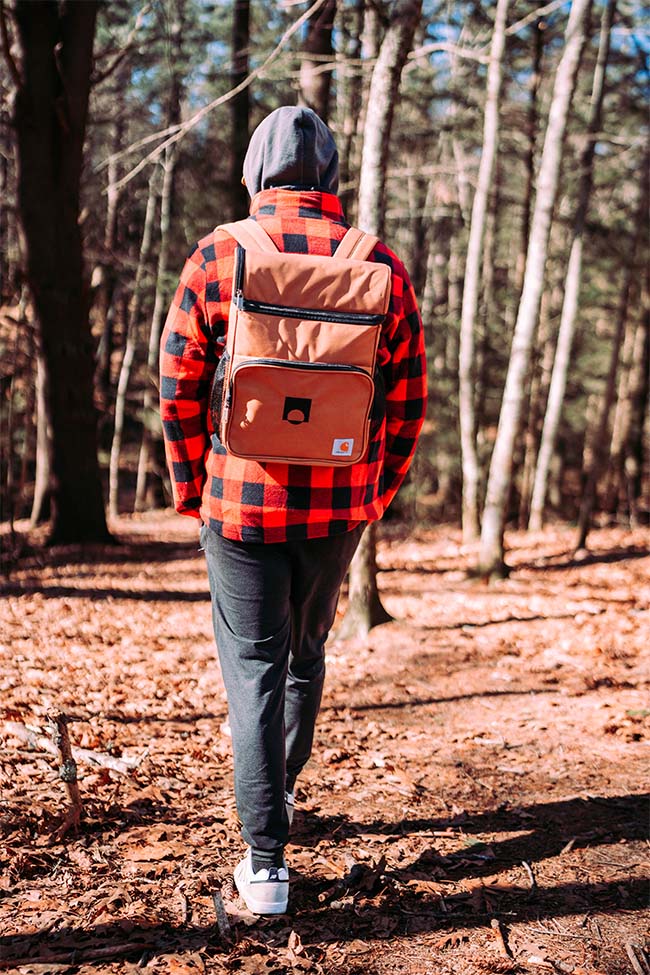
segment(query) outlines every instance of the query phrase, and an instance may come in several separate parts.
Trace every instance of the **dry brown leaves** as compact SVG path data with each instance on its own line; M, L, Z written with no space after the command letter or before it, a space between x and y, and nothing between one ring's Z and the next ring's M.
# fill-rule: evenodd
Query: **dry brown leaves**
M450 527L410 534L386 526L380 552L382 596L399 621L377 629L367 641L330 642L328 679L313 761L300 779L294 835L287 854L293 876L289 916L259 920L240 904L229 878L242 849L231 789L232 759L225 698L214 654L205 573L192 525L167 513L124 519L117 527L127 543L121 548L32 554L18 565L0 601L0 782L4 803L0 885L0 965L28 974L54 971L175 973L220 972L409 975L472 975L480 971L628 975L630 963L625 944L640 944L650 915L646 905L650 852L644 840L649 722L650 531L611 529L593 534L594 560L574 565L568 554L572 533L564 529L510 537L511 578L487 588L466 579L474 554ZM56 843L54 831L67 810L56 758L12 734L5 722L21 722L46 734L45 715L55 705L77 719L69 725L73 746L113 759L114 769L78 759L83 816L79 830ZM502 957L490 920L500 917L512 958ZM230 935L221 933L215 913L214 892L220 890Z

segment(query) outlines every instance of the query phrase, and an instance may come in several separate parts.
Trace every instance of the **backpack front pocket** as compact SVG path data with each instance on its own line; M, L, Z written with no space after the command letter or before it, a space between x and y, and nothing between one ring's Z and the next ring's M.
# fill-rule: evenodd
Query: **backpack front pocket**
M372 378L366 371L355 366L253 358L238 362L233 367L222 413L222 442L233 455L258 461L335 466L348 465L359 461L366 451L368 439L368 421L374 388Z

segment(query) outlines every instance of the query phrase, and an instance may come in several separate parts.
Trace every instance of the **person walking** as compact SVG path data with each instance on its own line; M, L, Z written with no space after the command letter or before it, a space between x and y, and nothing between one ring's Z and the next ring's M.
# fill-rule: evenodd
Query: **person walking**
M219 228L198 242L188 256L161 338L160 401L166 452L177 512L200 519L200 541L206 556L215 638L227 696L233 749L235 797L247 853L235 870L235 883L248 908L259 915L286 912L290 878L284 853L293 814L295 782L310 756L325 674L325 643L334 620L340 589L365 525L380 518L397 493L411 462L425 414L426 378L422 326L413 288L403 263L380 241L367 259L390 267L390 300L378 343L368 446L360 460L343 467L246 460L225 450L210 413L210 390L226 345L237 241ZM332 256L349 229L338 196L338 155L331 131L312 110L300 107L282 107L271 113L254 131L244 162L244 182L251 197L250 214L281 252Z

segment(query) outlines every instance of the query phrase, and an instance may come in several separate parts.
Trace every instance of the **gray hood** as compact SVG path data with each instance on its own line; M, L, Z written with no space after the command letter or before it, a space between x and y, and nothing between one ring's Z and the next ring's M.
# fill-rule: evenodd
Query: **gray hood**
M336 194L338 187L339 166L337 149L331 131L310 108L285 106L274 111L261 122L252 135L243 165L243 171L248 191L251 197L262 190L274 187L302 189L313 189Z

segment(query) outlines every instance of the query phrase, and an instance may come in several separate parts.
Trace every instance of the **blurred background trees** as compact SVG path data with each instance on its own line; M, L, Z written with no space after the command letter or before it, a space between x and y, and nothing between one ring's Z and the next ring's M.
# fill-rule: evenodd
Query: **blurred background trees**
M483 532L481 563L485 574L502 571L505 526L541 527L550 516L580 520L580 546L594 517L646 523L650 515L650 324L648 220L648 17L635 0L497 3L423 1L400 78L379 103L370 82L398 20L413 13L402 0L279 0L114 0L109 5L48 0L0 0L0 516L3 521L51 519L56 540L106 538L105 503L112 516L170 503L156 404L157 340L184 257L196 239L220 222L245 213L240 164L252 129L271 109L298 102L316 107L335 133L341 156L341 196L351 223L368 211L363 195L378 179L383 189L373 197L385 239L406 262L419 295L429 355L430 413L416 462L390 517L463 521L468 540ZM393 116L385 153L368 154L373 134L382 116ZM548 187L553 162L557 185Z

